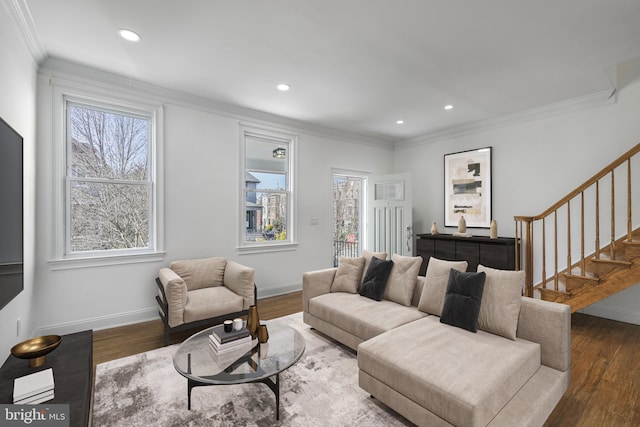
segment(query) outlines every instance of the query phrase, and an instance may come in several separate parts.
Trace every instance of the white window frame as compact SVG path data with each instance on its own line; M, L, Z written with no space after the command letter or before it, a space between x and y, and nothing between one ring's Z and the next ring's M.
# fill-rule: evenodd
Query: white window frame
M238 182L239 194L237 231L238 229L237 254L293 250L297 248L297 218L296 175L295 171L297 146L297 135L286 131L272 128L263 127L256 125L240 123L239 130L239 173ZM246 141L248 137L266 140L286 146L287 156L287 167L286 192L288 197L287 216L287 239L282 241L274 240L269 240L261 242L252 242L246 241L246 185L245 181L246 163Z
M52 158L53 162L52 169L52 245L50 264L53 269L79 268L95 266L160 261L164 258L163 177L163 105L129 95L113 96L114 90L103 91L90 89L80 84L58 83L52 82L53 89L52 120L53 137ZM67 175L68 148L67 133L67 106L69 102L95 109L146 117L150 120L149 148L150 212L149 246L145 248L137 248L96 251L70 252L70 196Z

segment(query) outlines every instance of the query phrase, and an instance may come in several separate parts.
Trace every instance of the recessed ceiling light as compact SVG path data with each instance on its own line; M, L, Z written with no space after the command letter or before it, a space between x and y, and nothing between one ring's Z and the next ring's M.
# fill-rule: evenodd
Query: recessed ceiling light
M135 32L131 30L125 29L120 29L118 32L120 36L126 40L133 42L136 42L140 40L140 36Z
M403 124L404 124L404 120L396 120L396 124L400 125Z
M446 105L444 107L445 110L450 110L454 108L454 106L450 104Z
M290 90L290 85L289 85L285 83L281 83L276 86L278 90L282 91L286 91Z

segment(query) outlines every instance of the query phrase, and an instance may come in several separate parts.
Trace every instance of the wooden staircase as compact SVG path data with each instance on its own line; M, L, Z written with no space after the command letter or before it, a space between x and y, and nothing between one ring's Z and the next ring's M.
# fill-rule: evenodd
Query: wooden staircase
M632 185L634 167L640 171L640 143L541 214L536 216L515 216L518 259L523 261L516 267L526 271L525 295L568 304L574 312L623 290L640 283L640 228L634 229L634 195L639 198L640 194ZM604 245L600 245L601 229L605 229L609 241ZM640 217L640 205L636 199L636 217ZM626 178L615 182L621 173ZM640 181L635 177L636 187L640 188ZM625 196L615 198L622 191ZM608 201L601 204L601 199Z

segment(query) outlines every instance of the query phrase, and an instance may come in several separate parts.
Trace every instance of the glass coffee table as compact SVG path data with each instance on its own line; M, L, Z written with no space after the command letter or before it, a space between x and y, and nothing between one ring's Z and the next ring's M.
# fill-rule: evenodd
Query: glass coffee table
M280 398L279 393L279 374L293 365L298 361L304 352L306 344L304 338L300 332L286 325L272 322L261 322L268 325L269 339L266 344L259 344L257 340L240 349L233 352L220 355L214 353L209 344L209 336L213 328L206 329L190 337L180 345L173 359L175 370L188 379L188 409L191 410L191 392L194 387L203 386L239 384L260 382L265 384L275 393L276 405L276 419L279 419Z

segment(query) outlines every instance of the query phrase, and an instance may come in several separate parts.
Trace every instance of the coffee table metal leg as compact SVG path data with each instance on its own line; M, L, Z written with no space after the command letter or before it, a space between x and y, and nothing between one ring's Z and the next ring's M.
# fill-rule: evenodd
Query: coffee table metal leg
M279 420L280 397L279 390L279 374L275 374L275 382L270 378L266 378L254 381L252 382L258 382L266 384L273 392L275 396L276 404L276 420ZM214 384L201 383L197 381L192 380L188 378L188 410L192 409L191 408L191 392L194 387L203 386L210 386Z
M266 378L256 381L266 384L273 392L275 396L276 404L276 420L279 420L280 394L279 396L279 374L276 374L275 376L276 378L274 382L271 378Z
M277 374L276 377L276 382L275 386L276 390L277 390L275 394L276 396L276 419L279 420L279 410L280 404L279 385L279 374Z

